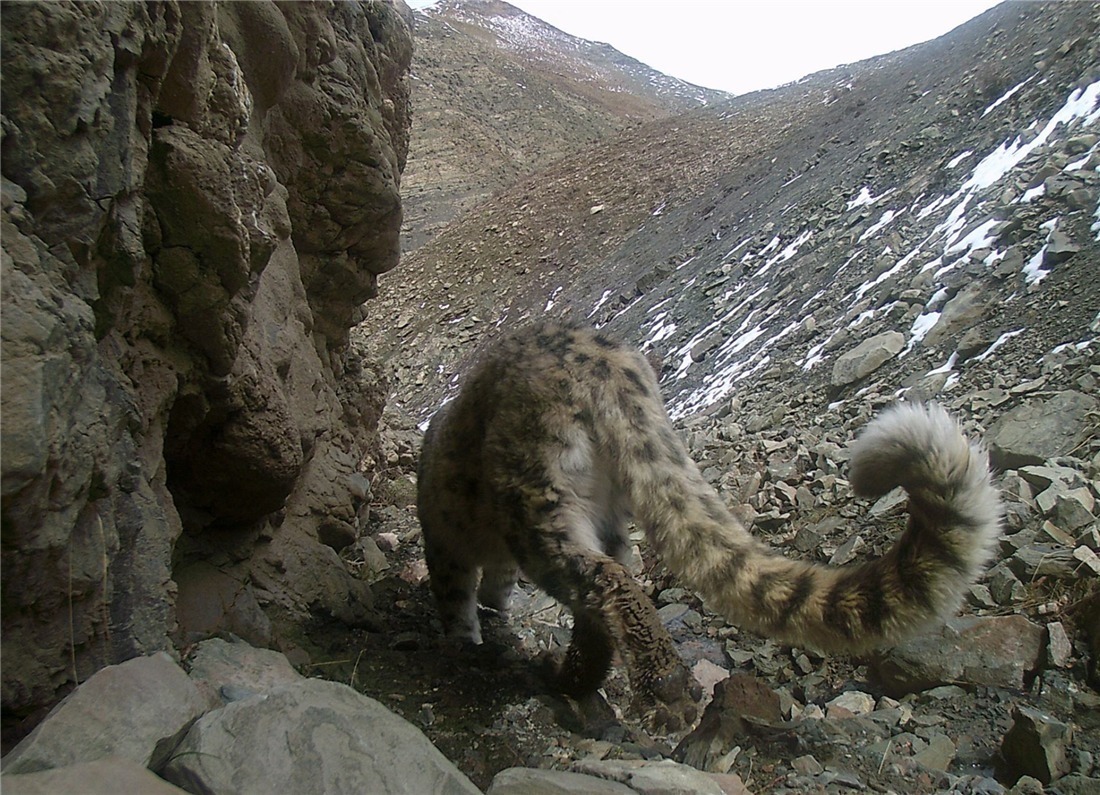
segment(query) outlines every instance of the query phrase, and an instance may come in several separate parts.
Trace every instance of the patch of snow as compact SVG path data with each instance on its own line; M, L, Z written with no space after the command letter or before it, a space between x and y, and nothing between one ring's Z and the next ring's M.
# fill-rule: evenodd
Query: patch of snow
M974 197L974 192L968 192L961 199L952 209L945 219L934 230L933 235L942 234L947 241L946 245L950 244L966 226L967 222L965 213L967 208ZM950 200L958 197L961 193L956 193Z
M954 157L946 164L945 168L950 169L954 169L965 159L973 154L973 150L965 150Z
M781 239L777 236L774 236L770 242L755 255L761 257L769 253L779 245ZM743 259L747 259L752 256L752 254L748 254Z
M957 361L958 356L958 352L953 352L949 357L947 362L939 367L933 369L927 372L925 376L928 376L952 372Z
M989 231L1001 222L993 217L981 224L960 240L947 246L944 254L953 254L964 250L968 252L975 249L986 248L996 242L996 238L988 236Z
M1049 274L1049 271L1043 270L1042 265L1047 246L1044 244L1023 267L1023 274L1028 285L1033 285L1038 283Z
M822 353L828 340L814 346L808 351L806 356L801 365L801 367L804 371L808 371L825 359Z
M857 249L837 270L833 276L834 279L857 259L863 251Z
M1025 144L1019 135L1012 142L1006 141L980 161L960 190L966 192L983 189L996 183L1047 140L1059 125L1068 125L1079 118L1086 118L1087 124L1100 113L1096 108L1100 95L1100 81L1095 81L1085 88L1073 90L1063 105L1050 119L1039 133Z
M444 398L436 409L430 412L430 413L417 427L422 433L427 431L429 424L436 413L446 405L454 400L456 396L453 394Z
M715 362L729 362L724 366L716 369L703 377L703 386L681 399L674 400L670 408L670 417L677 419L711 405L727 396L734 390L736 383L759 371L770 363L771 358L766 352L774 344L799 328L802 323L792 321L779 332L765 340L748 357L734 358L767 333L764 324L758 324L751 329L725 342L715 354Z
M936 258L923 265L920 272L924 272L931 269L935 268L939 269L943 263L943 257L936 257ZM952 265L948 267L953 267L953 263Z
M669 296L650 307L646 311L647 314L656 311L665 305L673 300L673 296Z
M799 310L799 314L805 314L807 309L813 304L815 303L826 294L826 289L824 288L817 292L807 300L803 302Z
M1097 149L1100 144L1095 144L1078 159L1067 164L1062 171L1071 172L1083 169Z
M848 323L848 329L854 329L866 321L874 317L876 310L866 310L861 312L858 316Z
M940 196L928 205L921 209L917 214L917 218L921 220L925 219L945 204L950 198L946 196Z
M1023 333L1026 329L1023 328L1004 333L995 341L982 353L973 359L978 362L984 361L990 357L995 351L1013 337Z
M1007 250L1000 250L994 249L991 253L984 258L982 262L988 268L990 268L1005 257L1007 253Z
M1047 240L1030 260L1024 265L1023 272L1026 283L1030 286L1038 284L1051 272L1042 268L1045 253L1047 250L1050 236L1056 227L1059 219L1055 217L1040 225L1039 227L1048 231Z
M893 220L899 213L892 209L884 212L880 218L860 236L858 242L862 242L876 234Z
M944 275L952 270L961 263L965 262L964 257L959 257L944 265L936 270L933 275L933 279L938 283ZM942 259L938 259L937 262L942 262Z
M868 186L863 186L857 196L847 202L847 210L850 211L861 206L872 206L880 201L887 196L894 192L895 189L891 188L877 197L873 196Z
M559 286L553 290L549 299L548 299L544 309L544 313L548 313L554 306L556 297L559 295L563 288L564 287Z
M934 293L926 304L925 309L930 309L941 304L948 296L948 292L947 288L941 288Z
M640 302L642 301L644 296L638 296L617 312L612 316L611 321L619 317L631 309ZM597 324L597 328L601 328L604 324Z
M1038 72L1015 86L986 108L982 114L983 118L1009 99L1028 83L1038 75Z
M730 258L735 252L746 245L751 242L751 238L745 238L739 243L726 253L724 257L722 258L724 262Z
M1076 342L1068 342L1058 344L1037 361L1040 363L1045 360L1048 356L1053 356L1065 350L1073 349L1078 352L1086 350L1092 346L1096 339ZM1098 314L1095 322L1100 321L1100 312Z
M653 319L649 335L643 342L640 350L645 351L654 345L668 338L675 332L677 327L675 322L665 319L669 316L667 312L661 312Z
M786 246L777 254L767 260L764 266L754 276L761 276L771 269L775 264L784 262L793 257L801 246L807 242L812 236L812 232L808 230L803 232L792 242Z
M1024 192L1018 200L1021 203L1029 203L1040 197L1044 196L1046 191L1045 184L1041 184Z
M910 330L910 340L901 355L903 356L915 348L926 336L930 330L934 327L941 317L941 312L937 311L924 312L915 319Z
M906 267L920 251L920 245L919 245L898 261L895 265L872 280L861 285L856 292L856 301L861 300L865 294L876 286L888 279Z
M589 318L593 317L606 302L612 293L612 290L609 289L604 291L587 316Z
M725 342L719 349L716 359L728 359L733 355L740 352L753 342L764 334L766 330L763 326L758 325L746 332L745 332L734 338Z

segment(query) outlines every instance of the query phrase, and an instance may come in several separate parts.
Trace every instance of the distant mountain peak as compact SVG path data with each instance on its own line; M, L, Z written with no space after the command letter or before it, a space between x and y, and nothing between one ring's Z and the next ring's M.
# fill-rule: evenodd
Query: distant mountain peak
M683 110L693 105L704 105L728 99L727 93L698 86L665 74L619 51L608 43L591 41L567 33L503 0L444 0L423 10L444 19L458 21L483 28L494 35L498 46L564 73L574 72L579 78L602 81L611 89L646 94L653 93Z
M413 130L410 154L402 185L405 205L404 250L412 251L453 218L518 179L634 125L731 99L728 94L695 86L663 74L607 45L572 36L502 0L446 0L422 9L414 17L415 48L412 75Z

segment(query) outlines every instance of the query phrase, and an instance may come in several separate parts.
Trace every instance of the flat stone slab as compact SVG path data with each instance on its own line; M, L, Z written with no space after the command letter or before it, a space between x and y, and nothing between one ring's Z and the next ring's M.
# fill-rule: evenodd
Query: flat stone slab
M892 696L920 691L946 684L986 685L1024 690L1043 661L1046 648L1046 629L1018 615L998 617L961 616L950 619L937 631L913 638L878 656L871 664L871 673Z
M1059 393L1046 400L1031 400L1009 411L993 424L986 435L986 441L990 451L991 464L997 469L1006 470L1031 465L1041 465L1050 458L1071 453L1095 425L1093 414L1100 404L1095 398L1080 392L1070 390Z
M736 774L709 774L690 766L667 760L592 760L581 760L574 766L577 771L590 775L620 782L641 795L751 795Z

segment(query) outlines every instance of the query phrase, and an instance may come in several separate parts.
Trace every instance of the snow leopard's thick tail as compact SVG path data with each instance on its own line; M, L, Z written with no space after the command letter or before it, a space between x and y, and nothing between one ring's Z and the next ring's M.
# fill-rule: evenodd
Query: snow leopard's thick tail
M983 448L966 440L957 423L936 405L898 405L876 418L853 444L849 479L857 494L875 497L901 485L909 494L909 525L883 557L851 566L833 567L788 559L752 537L730 513L681 448L674 456L680 465L656 467L623 466L618 473L630 496L635 512L669 567L703 595L709 606L739 625L793 644L824 650L857 651L892 644L919 628L956 610L965 592L987 564L1000 531L1002 507ZM654 447L667 446L673 434L655 427L648 442ZM617 445L640 445L636 438L613 440Z

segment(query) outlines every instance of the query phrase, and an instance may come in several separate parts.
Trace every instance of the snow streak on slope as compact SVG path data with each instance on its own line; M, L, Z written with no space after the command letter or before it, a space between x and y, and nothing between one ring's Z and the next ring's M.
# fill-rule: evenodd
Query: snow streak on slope
M969 148L949 158L944 167L944 177L956 185L955 191L932 197L922 195L906 205L891 205L889 199L898 186L861 185L851 191L846 210L853 214L878 203L884 208L856 238L851 258L833 272L834 290L847 290L840 303L851 308L835 320L836 328L821 330L819 340L799 360L806 371L826 362L836 351L826 351L830 338L845 329L856 328L873 319L893 316L907 307L877 289L890 279L903 283L922 273L930 274L932 295L921 312L890 324L908 330L908 340L901 356L916 349L941 318L945 278L959 267L993 269L1004 257L1008 244L1000 241L1007 221L995 211L1003 182L1008 175L1027 177L1037 159L1030 157L1085 130L1094 131L1100 118L1100 80L1070 92L1059 109L1047 119L1037 119L981 156ZM725 258L713 267L723 272L744 274L718 299L695 298L714 303L716 319L696 330L674 324L665 313L654 320L646 340L647 348L667 341L674 368L664 377L673 418L692 415L731 395L740 381L761 372L770 362L775 347L810 322L820 292L808 300L796 291L783 289L784 265L795 266L800 256L815 254L812 231L798 228L786 233L778 230L759 251L744 253L734 264ZM1046 253L1060 220L1054 215L1041 222L1048 242L1026 256L1022 270L1028 288L1037 289L1050 271ZM876 241L903 217L918 231L911 249L896 253ZM857 284L835 278L853 263L877 263L888 257L895 261ZM1028 78L985 109L982 118L995 115L1002 104L1030 84ZM1096 148L1064 168L1068 171L1082 168ZM954 353L943 366L949 373L960 365ZM983 355L988 357L1017 330L997 341ZM1092 229L1100 240L1100 206ZM676 387L691 374L696 385Z

